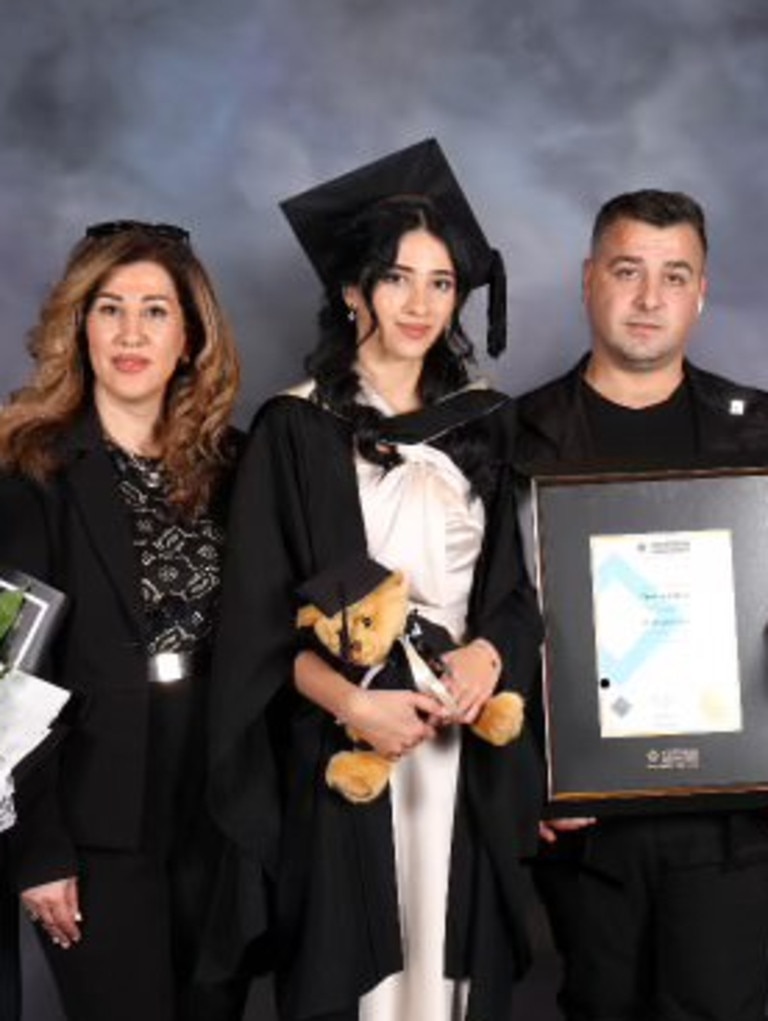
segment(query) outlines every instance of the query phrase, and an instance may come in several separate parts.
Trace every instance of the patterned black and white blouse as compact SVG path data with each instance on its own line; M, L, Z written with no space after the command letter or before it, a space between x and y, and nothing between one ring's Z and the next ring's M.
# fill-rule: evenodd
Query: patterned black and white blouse
M134 544L139 564L142 598L150 636L148 653L194 651L206 646L212 629L219 593L221 561L224 536L223 528L211 517L204 513L192 521L181 518L168 501L165 475L159 460L129 453L105 439L106 446L118 476L118 489L131 518Z

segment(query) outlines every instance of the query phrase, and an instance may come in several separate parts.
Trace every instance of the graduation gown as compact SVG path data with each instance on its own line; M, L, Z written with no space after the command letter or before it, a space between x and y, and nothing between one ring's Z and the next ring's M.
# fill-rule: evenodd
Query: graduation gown
M214 665L212 720L212 805L233 846L228 867L221 877L220 905L230 924L221 928L218 966L231 968L246 945L260 939L276 970L281 1015L298 1019L348 1008L384 977L402 968L390 803L387 795L368 805L350 805L324 786L323 773L328 758L343 742L343 729L326 713L296 693L292 680L298 638L294 628L297 586L312 576L367 548L349 423L315 402L286 393L268 402L256 417L235 488L224 577L222 613ZM534 850L541 792L539 761L528 732L504 749L490 748L464 727L452 853L445 954L447 977L471 979L470 1019L508 1021L512 984L527 966L519 858ZM514 410L508 398L488 390L469 389L419 412L382 420L382 440L400 443L430 442L439 447L455 429L476 430L485 443L495 482L486 499L486 532L470 596L467 637L485 635L501 651L505 666L500 684L526 694L536 682L540 621L519 548L511 468Z

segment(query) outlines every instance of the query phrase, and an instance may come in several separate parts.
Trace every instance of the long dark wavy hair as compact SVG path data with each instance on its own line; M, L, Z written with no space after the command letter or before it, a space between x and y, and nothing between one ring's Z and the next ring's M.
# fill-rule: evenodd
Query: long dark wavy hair
M446 245L456 276L457 300L451 324L425 355L417 392L423 405L432 404L467 385L470 379L468 366L474 362L474 349L460 322L460 314L470 289L469 252L462 236L426 196L395 196L368 207L340 231L334 240L335 262L326 287L325 300L318 317L320 340L304 364L316 384L316 399L352 423L356 448L362 457L388 470L402 461L395 450L380 443L383 415L377 410L359 402L360 380L355 368L359 344L356 323L350 319L343 291L350 286L358 286L371 320L371 333L379 326L372 300L375 289L396 263L400 241L406 233L423 229ZM476 493L486 488L483 452L477 429L467 428L456 430L441 444L466 473Z

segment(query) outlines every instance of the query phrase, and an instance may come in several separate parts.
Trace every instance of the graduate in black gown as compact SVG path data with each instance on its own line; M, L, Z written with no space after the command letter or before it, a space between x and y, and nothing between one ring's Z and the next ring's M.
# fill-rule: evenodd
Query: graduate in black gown
M429 140L288 201L283 208L325 285L320 342L308 360L309 381L267 402L254 421L235 490L215 672L213 806L234 845L239 872L223 876L222 898L230 897L229 964L249 942L272 953L281 1018L369 1018L510 1020L512 986L528 964L518 859L534 847L540 788L537 757L526 726L519 740L499 750L481 742L468 727L493 692L507 687L526 694L536 677L540 623L520 555L510 463L514 416L511 401L469 377L473 351L458 316L470 288L492 282L490 345L493 355L503 348L503 280L499 257L489 247L437 144ZM450 657L453 712L419 692L378 693L354 687L312 651L302 651L294 626L298 586L319 572L362 552L409 573L412 602L451 630L460 647ZM397 761L390 792L367 805L351 805L326 787L322 776L328 757L346 742L338 720L353 723L375 749ZM448 800L439 835L430 831L413 859L413 835L428 810L432 780ZM431 872L444 876L436 906L425 903ZM426 911L435 923L426 941L415 916ZM430 961L417 960L424 942Z

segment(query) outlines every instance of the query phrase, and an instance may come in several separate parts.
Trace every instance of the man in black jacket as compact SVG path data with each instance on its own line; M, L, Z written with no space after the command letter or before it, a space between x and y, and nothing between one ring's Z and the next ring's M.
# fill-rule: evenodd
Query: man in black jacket
M768 829L766 812L713 811L601 819L551 820L541 826L542 844L535 875L565 965L561 1002L569 1021L762 1021L768 993ZM768 395L696 369L684 358L690 334L705 304L707 239L703 212L696 202L681 193L642 191L612 198L598 213L583 278L584 301L592 336L592 351L567 375L522 397L519 404L519 461L528 471L574 468L637 470L641 468L765 463L768 453Z

